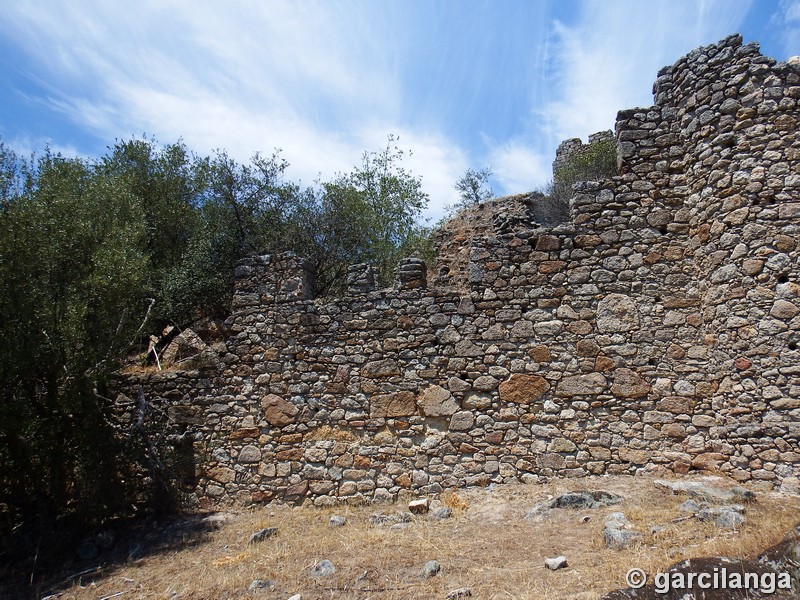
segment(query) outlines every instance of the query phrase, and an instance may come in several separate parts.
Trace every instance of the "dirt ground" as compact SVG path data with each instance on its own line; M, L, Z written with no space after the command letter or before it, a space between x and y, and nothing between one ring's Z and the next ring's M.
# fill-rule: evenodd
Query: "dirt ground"
M194 526L169 526L170 542L79 576L74 574L49 590L53 600L216 599L286 599L301 593L302 599L393 600L444 598L456 588L470 588L474 598L492 599L597 598L614 589L625 587L625 574L634 566L652 574L684 558L707 556L752 557L779 540L800 521L800 497L759 491L755 502L746 505L746 522L738 531L719 529L678 510L686 497L658 488L650 477L611 476L555 481L547 484L502 486L448 491L431 504L451 507L453 517L438 521L419 514L400 527L371 523L373 513L394 514L408 510L406 505L339 506L335 508L293 507L278 504L216 515L214 528L200 532ZM585 489L610 491L625 498L619 505L594 509L553 509L541 520L525 520L525 513L538 502L566 492ZM642 535L641 542L623 550L608 550L603 543L603 524L606 514L622 510ZM330 560L337 570L331 576L312 578L312 569L322 560ZM278 533L259 543L247 544L252 533L265 527L276 527ZM543 560L560 555L567 556L568 568L548 571ZM423 565L432 559L439 562L442 570L434 577L422 576ZM690 477L718 487L731 487L734 483L718 477ZM345 516L348 522L339 528L328 525L331 515ZM261 590L249 589L255 579L273 582ZM203 515L192 523L209 524Z

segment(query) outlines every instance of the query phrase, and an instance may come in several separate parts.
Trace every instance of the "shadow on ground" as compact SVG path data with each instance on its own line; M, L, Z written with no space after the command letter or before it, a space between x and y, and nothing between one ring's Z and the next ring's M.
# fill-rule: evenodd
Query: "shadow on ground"
M0 600L17 600L27 598L39 600L50 598L56 600L63 591L74 585L86 585L109 574L121 565L167 551L175 551L201 545L206 541L209 533L220 527L227 517L224 513L202 513L189 515L127 520L115 523L44 562L35 556L24 560L11 561L0 557Z

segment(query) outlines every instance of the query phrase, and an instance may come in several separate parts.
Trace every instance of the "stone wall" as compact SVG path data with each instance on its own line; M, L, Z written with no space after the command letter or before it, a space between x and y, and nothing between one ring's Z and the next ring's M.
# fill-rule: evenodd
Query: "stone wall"
M373 291L367 265L354 267L347 297L324 306L313 302L313 273L305 262L292 255L246 259L238 268L227 350L216 368L194 373L170 373L125 380L129 398L141 384L149 404L167 427L194 438L196 493L203 502L247 502L283 498L329 504L345 499L433 493L449 487L591 474L710 469L763 487L796 485L800 470L800 320L797 237L800 213L799 67L761 57L757 48L736 36L697 50L660 72L654 87L655 106L620 111L616 126L620 170L613 179L576 185L570 222L546 229L520 218L469 235L444 227L435 287L425 287L418 263L405 264L394 289Z
M608 141L610 142L614 140L614 134L609 130L594 133L588 136L588 144L583 144L582 140L578 138L573 138L562 141L556 150L555 158L552 164L552 169L554 180L559 170L585 153L591 148L591 145L602 141Z

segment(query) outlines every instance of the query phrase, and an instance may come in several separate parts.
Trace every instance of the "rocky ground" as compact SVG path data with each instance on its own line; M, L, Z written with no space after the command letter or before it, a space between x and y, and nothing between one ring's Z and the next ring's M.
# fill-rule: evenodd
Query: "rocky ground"
M413 504L345 506L324 509L275 505L252 510L207 514L106 532L85 541L76 551L81 556L38 597L53 600L167 598L340 599L481 598L572 598L595 599L625 587L626 572L635 567L652 576L687 558L727 556L735 559L755 559L784 538L800 521L800 496L748 491L725 479L713 477L662 480L646 477L615 476L554 481L548 484L494 486L446 492L439 498ZM800 556L800 534L781 550L785 557L762 556L762 569L797 570ZM619 595L610 597L673 597L653 594L646 596ZM709 570L723 563L704 563ZM797 597L775 594L771 598Z

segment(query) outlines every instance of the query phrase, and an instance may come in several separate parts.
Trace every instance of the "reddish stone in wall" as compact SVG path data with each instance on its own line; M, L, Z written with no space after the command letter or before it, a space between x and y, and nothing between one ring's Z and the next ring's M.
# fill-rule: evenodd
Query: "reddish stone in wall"
M279 427L283 427L294 422L295 418L299 411L296 406L274 394L268 394L262 398L262 408L264 411L264 417L272 426Z
M370 401L370 418L389 418L414 415L416 412L416 399L414 394L409 391L399 391L394 393L374 395Z
M515 374L499 385L499 393L500 399L504 402L509 402L519 404L529 404L534 402L550 389L550 384L542 377L537 375Z
M647 383L633 370L626 368L618 368L614 373L614 377L611 390L613 394L626 398L635 398L646 397L650 391L651 386Z

